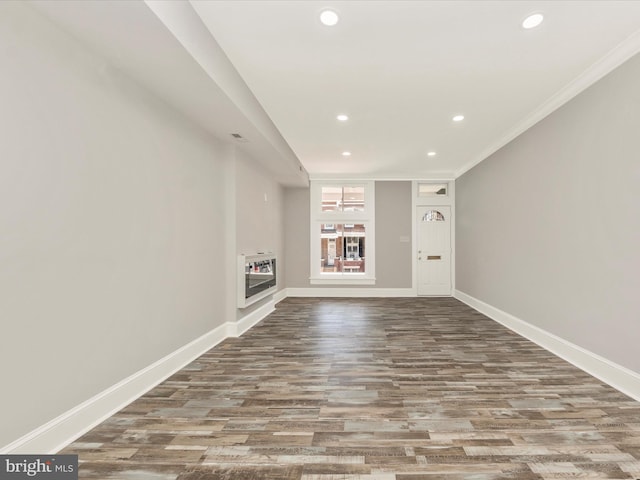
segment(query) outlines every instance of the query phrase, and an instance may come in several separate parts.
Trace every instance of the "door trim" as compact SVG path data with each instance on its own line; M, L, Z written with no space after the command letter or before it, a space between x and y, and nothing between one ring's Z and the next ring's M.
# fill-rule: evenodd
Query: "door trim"
M450 234L451 248L451 256L450 260L451 268L451 294L447 296L452 296L456 288L456 235L455 222L456 218L455 209L455 178L433 178L429 179L420 179L412 181L412 253L413 257L412 268L412 289L417 297L417 287L418 283L417 279L418 245L417 208L421 206L449 206L451 214L451 230ZM448 195L439 197L418 197L418 184L427 182L442 183L448 183Z
M425 204L423 205L417 205L415 212L417 229L417 243L416 247L420 249L414 261L416 265L417 275L417 296L434 297L452 296L453 289L452 278L452 233L454 226L453 222L452 207L449 205L439 205ZM432 247L425 249L424 239L420 239L421 225L423 216L434 210L444 217L444 221L439 220L431 222L426 222L434 226L439 225L448 227L447 229L448 245L434 249ZM447 271L446 275L448 282L438 283L429 283L424 285L423 293L420 290L420 274L425 268L433 273L432 269L437 268L434 264L441 260L442 265ZM436 278L443 280L440 276ZM430 251L431 255L427 255Z

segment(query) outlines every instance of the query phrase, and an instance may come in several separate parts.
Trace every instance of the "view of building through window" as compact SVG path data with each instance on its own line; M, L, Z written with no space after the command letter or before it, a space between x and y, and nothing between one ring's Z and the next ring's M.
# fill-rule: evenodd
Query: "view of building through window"
M332 272L337 273L365 273L365 224L321 224L320 240L321 266L320 271L324 273Z

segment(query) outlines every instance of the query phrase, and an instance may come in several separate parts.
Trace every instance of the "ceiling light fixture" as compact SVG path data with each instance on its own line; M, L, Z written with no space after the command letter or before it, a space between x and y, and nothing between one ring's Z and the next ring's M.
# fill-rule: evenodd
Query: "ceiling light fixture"
M348 151L344 151L343 150L342 155L346 157L351 156L351 152Z
M432 157L436 155L436 152L434 151L429 151L427 154L427 156Z
M530 29L534 28L538 26L543 22L544 18L544 16L540 13L535 13L528 16L524 19L522 23L522 27L525 29Z
M333 26L337 24L339 20L339 15L334 11L329 9L325 9L320 14L320 22L326 26Z
M338 121L345 122L350 118L346 115L346 114L340 114L336 117Z
M456 115L451 119L455 122L460 122L465 119L464 115Z

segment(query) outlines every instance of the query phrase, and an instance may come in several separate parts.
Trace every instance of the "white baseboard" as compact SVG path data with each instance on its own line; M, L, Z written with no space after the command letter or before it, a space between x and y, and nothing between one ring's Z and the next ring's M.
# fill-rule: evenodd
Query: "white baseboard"
M283 300L287 297L287 290L288 289L284 288L278 291L279 292L274 293L273 298L274 304L276 304Z
M454 291L454 297L515 332L530 340L616 389L634 399L640 402L640 374L598 355L540 328L479 300L458 290Z
M0 448L0 454L54 454L144 394L176 372L228 337L236 337L241 335L269 314L275 309L276 301L272 300L236 322L227 322L121 381L4 447ZM282 293L278 298L283 299L286 295Z
M31 454L55 453L130 403L217 344L227 336L227 325L223 324L157 361L64 413L1 449L0 454Z
M286 295L289 297L377 297L416 297L416 291L412 288L344 288L346 287L333 288L311 287L313 288L288 288Z
M236 322L227 322L228 327L227 332L228 336L235 337L240 336L275 310L275 300L272 299L243 317Z
M227 322L102 392L6 446L0 449L0 454L55 453L142 395L228 337L241 335L275 310L276 303L287 297L411 297L416 295L414 289L336 288L289 288L277 292L271 300L236 322ZM640 401L640 374L625 368L483 302L456 289L454 297L528 339L566 360L636 400Z

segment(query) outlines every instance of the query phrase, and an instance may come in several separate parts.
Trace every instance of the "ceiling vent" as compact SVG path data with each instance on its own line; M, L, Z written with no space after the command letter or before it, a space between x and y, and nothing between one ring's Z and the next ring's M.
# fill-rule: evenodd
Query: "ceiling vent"
M248 140L238 133L232 133L230 134L237 142L246 143L248 142Z

